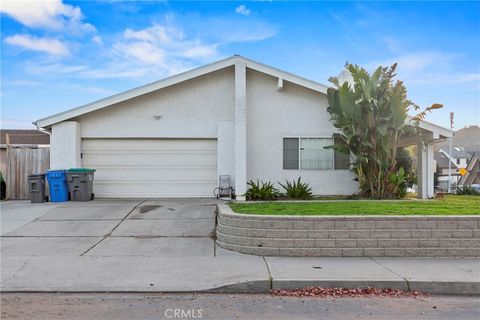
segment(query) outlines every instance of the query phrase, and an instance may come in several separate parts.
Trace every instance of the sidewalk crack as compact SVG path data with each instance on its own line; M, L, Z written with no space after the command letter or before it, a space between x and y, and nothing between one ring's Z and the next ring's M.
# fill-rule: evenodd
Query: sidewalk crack
M407 286L407 290L410 291L411 291L411 289L409 281L406 277L404 277L398 273L391 269L386 266L378 261L376 261L373 257L369 257L373 262L382 267L390 272L394 274L405 281Z
M24 269L27 263L28 259L29 258L25 258L24 262L23 263L15 272L12 276L7 279L3 280L2 281L2 282L7 281L14 279L19 272Z
M270 290L273 290L273 277L272 277L270 269L265 257L266 256L262 256L263 259L268 273L269 275Z
M119 226L122 223L134 212L134 210L146 201L148 201L146 199L135 205L135 206L125 217L121 219L119 223L115 225L111 231L107 234L102 237L99 241L95 243L85 251L84 252L80 254L80 256L84 256L86 254L94 248L99 244L112 235L112 234Z

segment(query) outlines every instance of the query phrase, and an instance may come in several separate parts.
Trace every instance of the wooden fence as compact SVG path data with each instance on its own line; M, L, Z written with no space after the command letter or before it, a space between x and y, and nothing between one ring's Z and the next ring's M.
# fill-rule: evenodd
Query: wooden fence
M32 174L44 173L49 169L50 161L50 148L46 147L35 148L15 147L7 147L7 167L5 179L6 181L6 198L11 200L18 199L29 199L29 193L28 176Z

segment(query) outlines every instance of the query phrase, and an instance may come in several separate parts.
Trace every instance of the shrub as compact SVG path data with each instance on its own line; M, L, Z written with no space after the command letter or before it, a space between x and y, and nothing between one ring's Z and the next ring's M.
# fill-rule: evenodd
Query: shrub
M417 182L416 172L413 166L413 162L411 154L409 150L411 150L403 147L397 149L396 162L396 167L398 168L403 167L405 178L406 187L409 188L413 187Z
M312 190L309 185L308 183L301 182L301 177L299 177L297 181L294 180L291 182L287 180L285 185L279 182L280 185L285 189L287 197L293 199L297 199L306 200L311 199L312 195Z
M408 118L409 111L420 111L420 107L407 99L407 92L403 82L395 80L397 63L388 68L379 67L371 74L357 65L347 64L347 70L341 73L341 78L329 78L335 86L328 88L327 93L329 106L327 110L331 116L332 124L338 129L338 133L333 134L335 144L325 147L341 153L352 155L351 171L355 174L359 182L360 193L362 197L378 199L401 197L405 174L401 177L397 174L401 166L397 166L396 154L402 138L413 134L423 137L418 124L430 112L443 106L437 103L433 104L417 114L412 118Z
M247 184L249 187L245 194L246 200L275 200L279 195L279 191L275 187L273 183L268 181L267 182L259 181L254 182L252 179Z
M458 195L480 195L480 192L471 186L469 185L465 185L465 186L457 188L455 193Z
M404 170L403 167L400 167L397 172L391 173L388 176L390 184L389 187L392 188L389 194L391 198L402 198L406 195L407 187L407 183Z

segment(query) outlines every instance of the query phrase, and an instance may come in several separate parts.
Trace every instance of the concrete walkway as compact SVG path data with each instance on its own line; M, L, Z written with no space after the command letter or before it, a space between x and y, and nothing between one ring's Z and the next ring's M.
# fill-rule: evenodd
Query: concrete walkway
M272 288L295 288L315 285L333 287L388 287L438 293L461 294L480 294L480 259L416 258L310 258L259 257L230 252L216 246L212 236L215 225L215 206L211 199L175 200L101 200L85 203L45 204L31 205L26 202L2 202L2 209L1 266L1 292L178 292L199 291L236 292L267 292Z

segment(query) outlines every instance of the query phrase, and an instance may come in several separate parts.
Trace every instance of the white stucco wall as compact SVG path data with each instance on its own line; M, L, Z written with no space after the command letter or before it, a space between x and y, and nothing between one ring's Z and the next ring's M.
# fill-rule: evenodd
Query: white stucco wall
M283 138L308 136L313 137L331 137L335 129L330 121L330 116L326 110L328 103L325 95L284 81L284 85L282 91L277 91L278 79L249 69L247 73L247 180L254 179L268 180L273 182L291 180L301 176L302 180L310 184L314 193L319 195L350 194L359 191L356 182L351 180L355 177L349 170L283 170Z
M177 84L91 113L81 116L76 119L81 125L81 138L128 137L144 138L153 137L180 138L217 138L217 126L220 121L234 121L234 68L230 67L204 76ZM155 120L153 116L161 116L160 120Z
M351 194L357 191L357 186L349 170L283 170L283 138L304 136L331 137L334 130L326 110L327 100L325 95L284 81L282 91L277 91L278 79L250 69L246 69L246 152L240 152L235 140L240 132L245 132L235 121L236 114L243 114L241 100L235 101L235 75L233 66L222 70L184 82L96 111L78 117L52 126L52 168L81 167L80 151L82 138L216 138L218 154L217 163L217 173L231 175L233 185L252 179L270 180L275 182L295 179L300 176L311 185L315 194ZM241 161L236 160L239 156L246 157L246 171L241 172L243 176L238 177ZM158 121L153 116L162 116ZM239 194L237 185L237 195L243 194L243 189Z
M73 168L77 167L81 167L81 163L80 152L81 148L80 125L77 121L63 121L52 126L52 131L50 141L50 169L52 170Z
M235 152L234 141L235 129L233 120L226 122L220 122L218 125L217 152L217 176L224 175L229 175L231 180L231 186L235 186Z

